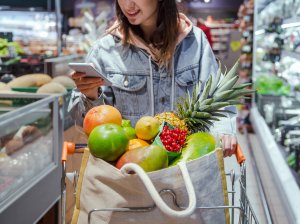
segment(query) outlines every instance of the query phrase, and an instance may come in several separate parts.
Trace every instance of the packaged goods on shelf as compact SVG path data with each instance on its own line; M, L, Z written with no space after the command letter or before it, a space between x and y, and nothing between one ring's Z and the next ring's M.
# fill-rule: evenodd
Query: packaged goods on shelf
M299 144L300 140L299 129L300 121L299 117L300 105L300 99L297 91L300 81L300 53L298 53L298 32L300 26L298 14L300 1L283 1L278 0L274 1L270 1L262 7L258 9L255 30L253 78L257 91L251 111L251 119L255 131L258 137L264 153L268 155L267 162L274 172L272 177L280 189L280 197L285 197L286 219L293 223L300 219L299 213L297 209L299 203L293 199L300 197L300 174L299 169L300 165L299 154Z

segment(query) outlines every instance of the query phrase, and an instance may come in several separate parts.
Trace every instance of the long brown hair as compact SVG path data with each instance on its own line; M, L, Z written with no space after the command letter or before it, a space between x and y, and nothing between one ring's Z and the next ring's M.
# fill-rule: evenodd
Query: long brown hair
M157 23L157 27L155 31L150 39L152 45L159 50L159 54L160 56L159 60L160 64L164 64L168 66L171 60L176 46L176 42L178 34L178 28L179 14L176 3L176 0L158 0L158 16ZM120 23L120 27L124 35L123 44L127 45L129 38L130 40L129 31L130 29L137 35L143 38L143 33L141 29L138 25L134 25L130 24L128 20L122 11L119 5L117 0L115 0L116 10L116 14L118 19ZM153 0L153 1L157 1L157 0Z

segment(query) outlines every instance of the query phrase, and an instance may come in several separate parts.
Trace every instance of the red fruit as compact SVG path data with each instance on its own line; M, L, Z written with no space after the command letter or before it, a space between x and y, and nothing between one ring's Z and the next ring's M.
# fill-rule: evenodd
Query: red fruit
M181 128L168 129L170 128L166 125L165 125L160 135L161 142L162 142L166 149L166 150L175 152L179 152L184 144L185 139L186 137L186 133L188 133L184 130L179 129Z

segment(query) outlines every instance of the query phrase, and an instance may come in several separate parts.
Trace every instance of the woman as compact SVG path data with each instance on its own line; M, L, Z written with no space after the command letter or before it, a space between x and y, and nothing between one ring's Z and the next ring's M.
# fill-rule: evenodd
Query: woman
M95 43L87 57L86 61L94 64L95 67L113 83L112 87L115 101L114 106L118 108L124 118L132 120L133 125L143 115L153 115L165 111L172 111L177 99L185 94L187 90L190 91L201 80L204 84L210 74L216 74L218 65L203 31L193 26L191 22L185 15L178 13L175 0L116 0L116 6L117 22L108 30L107 34ZM93 106L103 103L103 89L99 88L103 81L99 78L87 78L83 73L74 73L73 78L76 83L78 91L73 92L72 109L76 114L77 121L83 118L85 113ZM236 138L231 135L223 135L223 141L224 156L230 156L235 152L236 144ZM221 122L215 122L214 131L218 133L232 134L234 129L230 118Z

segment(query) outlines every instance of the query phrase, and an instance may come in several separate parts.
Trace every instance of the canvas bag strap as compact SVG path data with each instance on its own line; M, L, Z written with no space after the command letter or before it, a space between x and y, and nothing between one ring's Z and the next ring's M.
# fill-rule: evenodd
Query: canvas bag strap
M127 174L132 173L132 171L140 178L150 195L158 208L163 212L168 215L172 217L179 218L183 218L188 216L192 214L196 208L196 194L185 163L181 162L178 164L181 171L182 175L187 191L189 199L189 204L187 208L179 211L171 209L163 200L160 195L157 191L148 175L146 173L141 167L136 164L132 163L125 164L121 169L122 174Z

